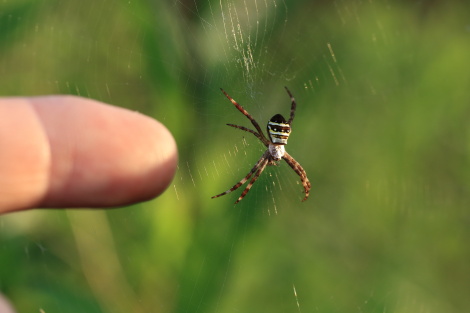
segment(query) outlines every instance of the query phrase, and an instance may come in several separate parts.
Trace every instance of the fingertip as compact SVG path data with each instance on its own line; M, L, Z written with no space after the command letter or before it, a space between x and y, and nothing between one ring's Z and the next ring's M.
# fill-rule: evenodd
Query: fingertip
M148 119L151 128L150 133L145 137L149 140L148 145L149 158L147 163L148 169L148 175L144 176L149 188L144 188L142 195L143 199L145 200L153 198L164 192L170 184L175 174L178 161L178 152L176 142L170 131L159 121L144 116L142 117Z
M70 108L60 117L74 122L62 124L60 129L55 129L57 117L48 119L43 112L43 119L50 124L48 133L53 140L53 161L52 180L56 182L43 202L41 207L62 207L66 206L77 207L113 207L131 204L151 199L163 193L170 183L176 171L177 151L175 140L167 128L160 122L150 117L134 111L108 105L97 101L75 97L70 99ZM76 139L70 144L70 138ZM64 151L73 150L66 153L64 159Z

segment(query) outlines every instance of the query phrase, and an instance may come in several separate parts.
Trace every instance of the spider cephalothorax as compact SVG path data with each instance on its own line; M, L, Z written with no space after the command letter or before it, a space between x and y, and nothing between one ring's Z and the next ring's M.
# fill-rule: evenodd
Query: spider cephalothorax
M280 114L274 115L270 120L267 125L268 140L263 133L259 125L253 117L240 105L233 99L222 89L221 90L230 101L234 104L236 108L248 118L256 129L257 132L242 126L231 124L227 125L252 133L268 148L246 177L244 178L227 191L212 197L215 198L225 195L237 189L242 185L254 174L255 174L245 189L235 203L235 204L242 200L249 191L254 183L263 171L267 165L275 165L279 160L284 159L289 166L299 175L304 188L305 194L304 201L308 198L311 185L308 179L305 171L300 164L285 151L285 146L291 132L291 124L295 115L296 103L294 98L286 86L285 88L291 99L291 108L290 117L288 121Z
M274 144L284 145L286 144L291 131L291 126L285 120L281 114L277 114L271 118L267 125L267 131L270 141Z

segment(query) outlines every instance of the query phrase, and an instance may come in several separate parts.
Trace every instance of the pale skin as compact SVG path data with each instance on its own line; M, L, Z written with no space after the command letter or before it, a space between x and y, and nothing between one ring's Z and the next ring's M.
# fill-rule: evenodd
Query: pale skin
M175 142L169 131L159 122L142 114L102 103L94 100L71 96L47 96L37 97L0 98L0 213L36 208L92 207L97 208L121 206L153 198L163 192L169 184L175 172L177 160L177 151Z

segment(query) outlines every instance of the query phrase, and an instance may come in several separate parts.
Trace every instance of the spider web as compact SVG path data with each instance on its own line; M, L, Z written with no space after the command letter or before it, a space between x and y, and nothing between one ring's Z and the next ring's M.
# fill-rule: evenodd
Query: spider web
M349 312L463 312L470 306L467 297L458 295L468 288L468 195L468 93L468 72L462 64L468 57L468 31L465 5L393 4L386 1L340 1L324 2L275 0L129 1L5 1L0 9L0 78L3 95L76 94L145 113L164 123L175 136L179 151L178 173L166 193L154 200L115 211L32 211L0 217L0 291L10 298L19 312ZM304 203L301 180L284 161L266 169L240 204L232 205L246 185L218 199L209 198L228 189L247 174L267 148L253 135L224 125L230 123L253 128L249 120L238 111L218 89L222 88L254 117L263 129L273 114L289 115L290 100L283 87L287 85L298 103L287 150L305 169L312 184L310 198Z
M205 16L201 14L196 2L190 11L198 16L204 33L199 44L206 64L220 63L225 74L221 80L204 79L204 83L215 87L216 92L212 101L216 103L207 117L215 116L214 121L222 117L229 122L253 128L250 122L243 116L225 99L221 99L217 83L222 85L234 99L244 106L263 128L271 116L280 111L289 114L290 104L289 97L283 94L282 85L290 82L295 76L295 70L290 69L292 56L285 58L277 56L276 50L267 49L267 45L274 37L280 42L287 40L284 36L288 19L288 10L284 1L255 1L248 3L244 1L220 1L214 5L208 2ZM225 147L211 159L210 169L216 177L236 174L242 179L266 149L251 134L222 128L220 123L210 127L219 128L223 138ZM269 167L265 174L269 179L260 184L265 190L262 194L271 198L271 204L267 206L267 214L277 213L276 195L282 192L283 184L292 188L295 181L285 172ZM243 186L233 193L242 193ZM204 48L211 45L209 54ZM232 79L238 76L242 79ZM254 192L255 197L260 192ZM297 193L300 200L302 195ZM185 5L182 10L188 9ZM196 180L192 179L194 185Z

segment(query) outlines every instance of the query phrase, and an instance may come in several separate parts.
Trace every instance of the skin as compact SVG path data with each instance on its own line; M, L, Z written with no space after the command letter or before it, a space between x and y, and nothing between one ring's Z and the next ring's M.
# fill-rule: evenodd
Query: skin
M142 114L102 103L94 100L72 96L45 96L37 97L0 98L0 213L39 208L68 208L72 207L105 208L121 206L147 200L158 196L167 188L175 173L177 161L177 150L175 142L169 131L159 122Z

